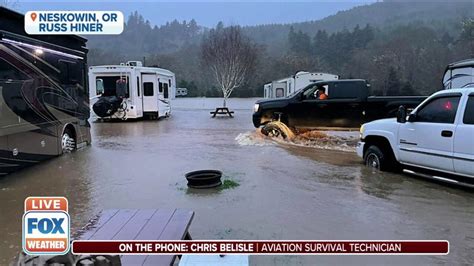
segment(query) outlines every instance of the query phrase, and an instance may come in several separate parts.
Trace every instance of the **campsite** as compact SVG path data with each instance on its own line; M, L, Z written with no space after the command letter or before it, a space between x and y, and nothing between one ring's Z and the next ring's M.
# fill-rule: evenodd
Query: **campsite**
M26 33L23 14L32 10L103 9L99 2L63 3L20 3L13 6L8 0L0 10L0 176L0 266L39 258L24 251L24 217L27 213L26 198L33 196L67 197L71 239L134 239L191 241L198 240L381 240L449 240L449 254L409 256L351 256L247 255L245 245L228 244L230 250L244 253L234 257L245 265L313 265L317 264L384 265L473 264L474 228L474 181L472 144L474 91L474 59L472 3L382 1L362 3L311 2L167 3L149 1L140 3L109 1L107 8L125 14L122 34L111 35L31 35ZM192 259L170 254L166 256L113 256L125 265L150 264L192 263ZM410 167L428 171L432 179L404 171ZM433 139L444 150L437 152L421 146ZM315 11L284 17L283 9ZM420 164L412 165L394 152L402 151ZM472 187L444 180L453 176L461 178ZM388 158L398 171L385 171ZM417 136L418 144L409 139L417 132L426 132ZM233 258L223 254L212 254L217 259ZM383 142L378 135L382 130L389 141ZM433 156L443 163L441 171L437 167ZM462 141L457 141L457 127L462 131ZM441 122L419 119L437 117ZM308 250L319 250L317 246L307 245ZM405 130L398 139L399 127Z

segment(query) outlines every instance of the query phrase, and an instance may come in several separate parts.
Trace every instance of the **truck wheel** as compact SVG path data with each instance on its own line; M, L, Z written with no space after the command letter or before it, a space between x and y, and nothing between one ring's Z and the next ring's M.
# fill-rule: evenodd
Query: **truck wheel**
M76 140L75 140L73 132L68 128L66 128L63 133L62 135L61 142L62 153L69 153L75 150L76 148Z
M371 145L366 151L364 155L364 161L366 166L379 170L385 171L388 167L389 162L387 162L387 155L383 153L381 149L375 145Z
M283 123L278 121L274 121L272 122L267 123L262 127L261 131L264 135L272 137L280 137L284 139L292 139L295 137L294 132Z

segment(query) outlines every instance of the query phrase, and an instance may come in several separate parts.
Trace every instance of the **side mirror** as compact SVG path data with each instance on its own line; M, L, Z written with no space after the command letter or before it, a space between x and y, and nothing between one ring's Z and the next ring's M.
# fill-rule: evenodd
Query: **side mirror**
M411 113L408 117L408 122L416 122L417 116L415 113Z
M406 117L407 115L405 105L404 107L403 105L399 107L397 113L397 122L400 123L406 123Z

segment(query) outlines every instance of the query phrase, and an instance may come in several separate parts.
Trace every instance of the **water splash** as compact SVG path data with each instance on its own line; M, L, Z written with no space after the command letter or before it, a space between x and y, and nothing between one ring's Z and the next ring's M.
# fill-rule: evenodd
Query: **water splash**
M273 143L270 138L267 137L259 132L259 128L255 131L251 132L240 133L235 139L239 145L244 146L264 146L273 145Z
M358 139L358 133L356 132L321 131L313 130L309 131L299 132L292 140L288 140L280 138L273 138L263 135L258 129L253 132L240 133L235 139L239 145L246 146L264 146L277 144L291 146L309 147L318 149L331 150L350 152L355 152Z
M352 152L356 152L356 147L358 140L358 132L334 131L322 131L313 130L309 131L301 132L291 141L291 145L319 148L319 149L334 150Z

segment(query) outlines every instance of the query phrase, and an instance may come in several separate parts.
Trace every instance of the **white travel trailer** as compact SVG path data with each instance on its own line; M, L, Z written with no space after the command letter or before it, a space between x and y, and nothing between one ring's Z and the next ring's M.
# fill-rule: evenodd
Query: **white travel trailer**
M89 77L90 99L91 105L94 112L97 116L102 118L123 119L135 119L146 117L153 119L170 116L171 110L170 100L174 98L176 82L174 73L168 70L155 67L144 67L140 61L130 61L125 64L115 65L94 66L89 68Z
M265 84L264 85L264 98L272 98L272 83L267 83Z
M449 64L446 69L443 78L443 83L444 89L474 87L474 58L470 58L472 59L467 59Z
M264 85L264 98L278 98L285 97L298 91L304 88L310 84L319 81L323 81L336 80L340 78L337 75L325 73L314 73L301 71L292 76L271 82Z
M187 88L176 88L176 96L187 96Z

